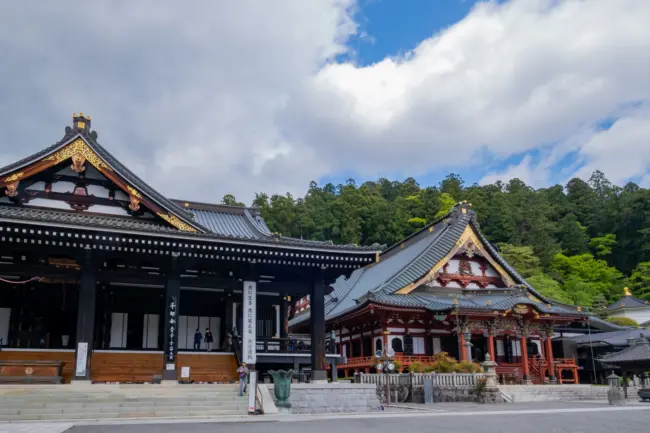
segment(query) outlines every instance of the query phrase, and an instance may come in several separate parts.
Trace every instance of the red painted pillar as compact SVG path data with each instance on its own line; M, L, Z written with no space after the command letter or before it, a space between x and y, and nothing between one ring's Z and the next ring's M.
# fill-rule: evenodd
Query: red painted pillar
M488 338L488 352L492 361L496 361L495 351L494 344L494 335L493 331L489 331Z
M520 340L521 354L522 365L524 378L523 377L524 381L530 381L530 374L528 361L527 344L527 338L523 334Z
M546 349L546 357L550 379L553 380L555 376L554 357L553 358L552 343L551 334L548 334L545 341Z

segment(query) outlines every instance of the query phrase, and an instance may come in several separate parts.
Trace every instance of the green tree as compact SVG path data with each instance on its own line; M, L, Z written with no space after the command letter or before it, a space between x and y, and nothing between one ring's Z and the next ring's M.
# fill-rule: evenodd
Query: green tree
M454 199L450 194L446 193L441 193L438 199L438 212L435 214L434 219L440 218L446 215L456 203Z
M245 205L244 203L240 202L237 201L234 195L230 194L227 194L223 196L221 203L225 205L233 206L237 206L244 207Z
M589 246L593 251L596 256L600 258L605 258L609 257L612 253L613 248L616 246L616 235L609 233L603 236L599 237L592 238L589 242Z
M640 298L650 301L650 262L640 262L637 266L633 272L629 279L630 287L634 294Z
M606 299L602 293L599 293L594 296L592 304L592 310L595 315L602 318L606 317L607 313L606 306L607 308L608 303Z
M600 293L609 301L616 299L623 283L623 274L616 269L610 266L603 260L596 259L590 254L585 254L573 256L567 256L560 253L553 258L550 269L558 274L564 289L577 305L591 306L596 295Z
M512 266L525 278L529 278L542 273L541 263L538 257L535 256L532 246L517 246L505 243L498 244L500 253L508 263Z

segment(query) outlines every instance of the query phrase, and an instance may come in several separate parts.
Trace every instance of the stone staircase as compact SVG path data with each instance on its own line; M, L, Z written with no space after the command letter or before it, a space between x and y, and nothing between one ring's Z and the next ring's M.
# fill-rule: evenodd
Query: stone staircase
M511 403L532 402L557 401L596 400L607 401L607 393L608 387L604 386L580 385L498 385L506 401Z
M72 420L102 420L144 418L156 419L193 418L207 418L232 415L246 415L248 411L248 396L238 397L238 385L72 385L45 385L13 386L0 386L0 422L17 421Z

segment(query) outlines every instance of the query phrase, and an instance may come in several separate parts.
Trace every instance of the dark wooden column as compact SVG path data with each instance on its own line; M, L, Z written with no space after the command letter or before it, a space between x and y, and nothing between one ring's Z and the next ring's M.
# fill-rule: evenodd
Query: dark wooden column
M163 380L173 381L177 381L176 364L176 359L178 348L178 321L180 310L180 268L177 257L172 257L167 272L167 279L165 287L166 296L165 313L163 317L164 327L164 343L163 348L165 357L163 367Z
M76 343L76 358L74 378L75 381L91 381L91 359L94 342L94 333L96 302L96 268L92 250L85 250L81 258L81 271L77 318Z
M323 271L319 270L314 276L312 283L310 298L311 339L311 355L312 381L326 381L325 354L325 317L324 304L325 288L324 284Z
M286 293L282 298L280 305L280 338L287 338L288 334L288 325L287 321L288 305L288 296Z

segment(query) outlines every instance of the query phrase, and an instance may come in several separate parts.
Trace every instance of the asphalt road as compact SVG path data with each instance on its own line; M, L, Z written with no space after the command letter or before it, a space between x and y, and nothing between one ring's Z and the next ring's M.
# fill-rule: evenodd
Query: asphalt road
M220 432L235 433L425 433L433 432L458 433L633 433L650 432L650 406L641 410L634 410L603 407L594 407L589 407L545 409L543 413L530 413L531 407L521 407L519 410L509 405L507 413L498 410L441 412L435 413L411 412L397 415L377 414L367 418L346 418L333 415L331 419L307 421L277 422L199 423L116 425L99 425L75 426L65 433L208 433Z

